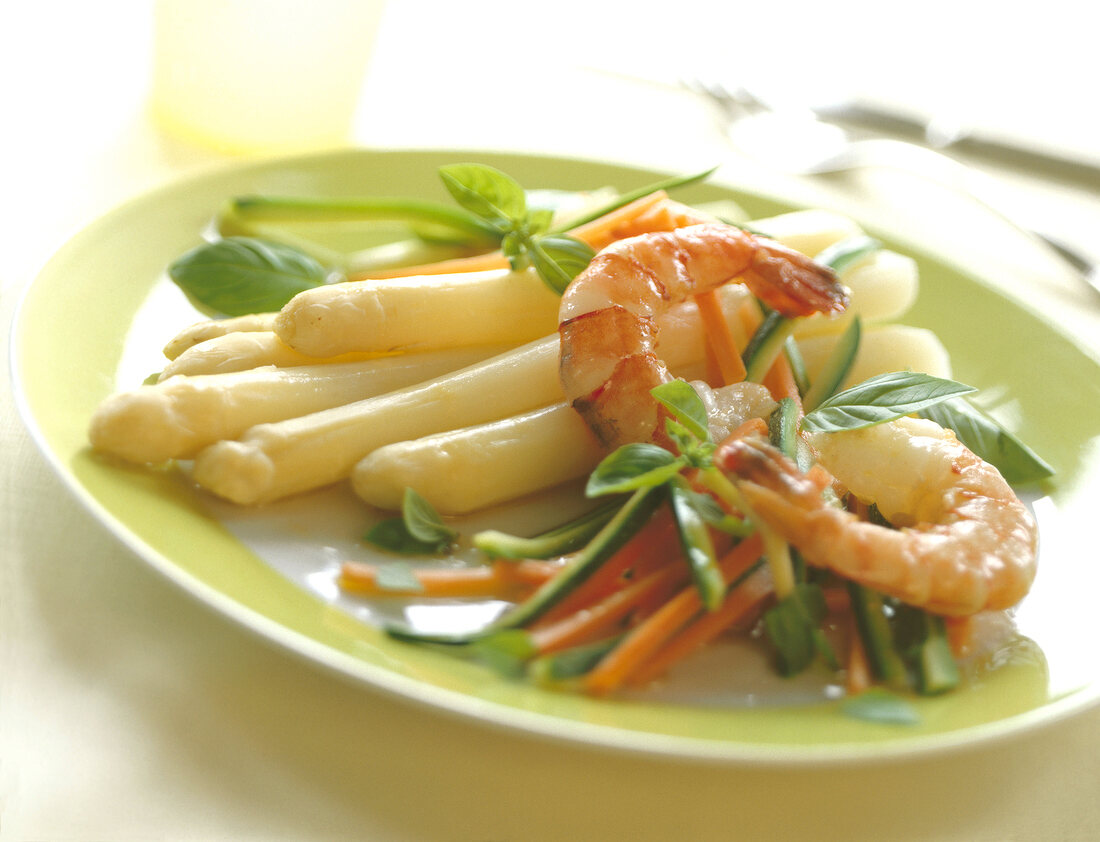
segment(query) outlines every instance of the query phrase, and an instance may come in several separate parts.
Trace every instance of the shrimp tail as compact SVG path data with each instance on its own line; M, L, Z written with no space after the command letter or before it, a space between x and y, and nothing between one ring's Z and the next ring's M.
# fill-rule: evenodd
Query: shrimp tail
M770 307L787 316L807 316L814 313L835 314L844 311L849 303L849 292L838 280L831 269L792 249L760 239L758 248L749 267L741 276L750 290Z

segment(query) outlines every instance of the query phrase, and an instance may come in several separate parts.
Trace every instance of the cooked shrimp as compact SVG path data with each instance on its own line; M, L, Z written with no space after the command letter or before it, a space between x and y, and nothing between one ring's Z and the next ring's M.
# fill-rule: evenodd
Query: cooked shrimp
M1012 607L1027 593L1034 578L1037 558L1037 533L1034 519L997 470L960 443L952 432L924 419L905 418L867 428L833 433L816 433L809 437L822 465L850 492L865 503L874 502L895 529L871 523L826 502L816 485L775 449L759 441L733 440L717 454L717 464L733 475L754 514L799 550L807 562L914 605L942 615L964 615Z
M559 310L561 345L560 374L565 395L605 445L612 447L632 441L660 441L663 429L663 411L649 393L652 388L671 379L668 369L655 353L657 327L654 319L673 305L737 279L768 306L790 316L840 312L847 306L848 295L831 271L802 254L738 228L720 223L699 223L666 232L646 234L620 240L603 249L565 291Z

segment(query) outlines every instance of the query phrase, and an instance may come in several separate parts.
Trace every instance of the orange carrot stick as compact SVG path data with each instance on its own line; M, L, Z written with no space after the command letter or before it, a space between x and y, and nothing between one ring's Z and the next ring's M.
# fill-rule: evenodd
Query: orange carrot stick
M534 588L553 577L562 567L557 563L537 560L526 560L518 562L498 561L487 565L458 568L425 568L410 571L420 587L392 588L379 582L380 569L378 565L346 561L341 567L339 584L347 590L358 594L372 596L481 597L514 598L516 591Z
M768 435L768 428L767 421L761 418L750 418L743 422L722 440L722 444L753 435L764 436Z
M762 380L762 384L767 387L773 398L778 401L785 397L793 398L798 404L800 417L802 413L801 397L789 362L785 354L781 351Z
M585 679L584 685L588 692L599 695L611 692L619 687L656 651L689 621L703 607L698 591L693 585L682 590L645 621L633 629L612 651L608 653ZM726 582L730 583L748 569L760 556L763 550L763 543L758 534L754 534L740 543L722 558L718 565Z
M867 654L853 613L850 618L848 633L849 647L847 663L847 669L846 690L849 695L856 695L868 689L872 683L871 669Z
M664 191L656 191L585 224L571 229L570 234L598 251L618 239L635 234L648 233L649 225L634 226L635 221L644 221L644 213L668 197ZM378 279L416 275L439 274L480 271L508 267L508 260L498 250L491 252L450 259L431 263L383 270L369 270L349 275L349 280Z
M677 550L675 524L666 509L662 508L655 513L641 530L574 591L550 609L533 624L532 628L540 628L575 613L584 607L594 603L628 583L626 575L638 577L663 564L679 558Z
M707 339L707 343L716 360L723 384L730 384L740 382L745 379L746 369L732 331L723 311L715 290L710 290L694 297Z
M585 224L572 228L568 233L598 251L617 240L637 234L648 233L652 230L665 230L667 223L658 216L646 217L646 213L667 200L668 196L664 190L657 190Z
M687 626L654 654L655 655L628 678L628 684L643 685L660 677L672 666L704 646L724 631L745 618L766 601L773 593L770 571L764 566L748 576L743 582L729 592L721 607L717 611L701 613Z
M616 627L639 603L655 597L666 599L687 581L689 574L686 564L674 563L654 571L623 588L612 593L595 605L585 608L552 624L531 631L531 637L540 655L599 639L617 631Z

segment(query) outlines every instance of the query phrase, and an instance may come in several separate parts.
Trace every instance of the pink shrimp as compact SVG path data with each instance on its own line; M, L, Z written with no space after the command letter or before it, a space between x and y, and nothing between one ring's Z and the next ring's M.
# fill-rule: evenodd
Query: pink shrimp
M698 223L666 232L645 234L618 241L603 249L565 291L559 310L559 332L561 339L560 376L565 394L603 443L612 448L631 441L662 441L664 410L649 393L652 388L673 378L662 360L656 355L657 317L678 303L738 279L768 306L788 316L841 312L848 304L848 293L830 270L800 253L736 227L720 223ZM690 215L680 214L678 220L690 221Z
M1037 534L1034 519L997 470L960 443L954 434L925 419L905 418L867 428L808 436L822 466L859 499L876 504L897 530L862 520L846 510L827 504L818 486L783 455L764 442L745 438L728 442L716 453L716 463L733 477L754 516L800 550L807 563L832 570L839 575L935 613L960 616L1014 606L1029 591L1037 566Z

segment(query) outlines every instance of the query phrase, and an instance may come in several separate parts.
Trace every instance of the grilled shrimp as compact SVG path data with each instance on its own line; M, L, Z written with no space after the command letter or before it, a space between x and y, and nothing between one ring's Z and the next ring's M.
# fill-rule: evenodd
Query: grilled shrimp
M655 351L657 334L656 317L691 296L707 292L737 279L770 307L790 316L841 312L847 305L849 295L830 270L800 253L736 227L720 223L698 223L665 232L645 234L620 240L603 249L565 291L559 310L559 332L561 339L560 375L565 395L605 445L612 448L635 440L662 443L664 411L650 394L650 389L673 378Z
M904 418L868 428L807 436L821 463L847 490L865 503L873 502L895 529L874 524L827 503L814 483L773 447L746 439L730 442L717 453L716 463L734 477L754 514L800 551L807 562L931 612L946 615L964 615L1012 607L1027 593L1034 579L1037 559L1037 530L1033 517L994 466L985 462L958 441L953 433L925 419Z

